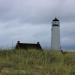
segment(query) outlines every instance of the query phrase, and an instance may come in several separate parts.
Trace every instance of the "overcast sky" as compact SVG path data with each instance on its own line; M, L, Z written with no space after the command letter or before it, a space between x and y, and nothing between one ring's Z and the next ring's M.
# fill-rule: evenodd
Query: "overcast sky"
M8 47L13 46L15 45L17 40L20 40L21 42L30 43L36 43L38 40L44 49L44 47L46 48L50 48L51 44L50 45L51 41L51 24L52 20L56 17L60 20L61 42L61 47L64 49L75 49L75 0L0 0L0 45L1 49L3 47Z

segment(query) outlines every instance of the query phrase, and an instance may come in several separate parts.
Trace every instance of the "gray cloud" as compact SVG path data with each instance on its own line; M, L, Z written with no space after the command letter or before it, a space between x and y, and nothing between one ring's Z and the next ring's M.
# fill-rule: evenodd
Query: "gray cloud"
M42 45L42 46L49 47L50 47L51 35L51 22L52 20L55 16L59 18L60 19L61 27L61 44L63 48L65 48L71 45L71 47L74 47L75 41L74 43L75 39L74 40L75 36L75 9L74 11L75 4L75 0L0 0L0 38L1 36L0 41L3 43L1 44L0 45L1 46L5 46L4 43L5 40L6 44L7 47L8 43L11 47L11 41L13 40L14 45L15 44L17 40L21 40L23 43L23 41L26 42L35 42L40 41Z

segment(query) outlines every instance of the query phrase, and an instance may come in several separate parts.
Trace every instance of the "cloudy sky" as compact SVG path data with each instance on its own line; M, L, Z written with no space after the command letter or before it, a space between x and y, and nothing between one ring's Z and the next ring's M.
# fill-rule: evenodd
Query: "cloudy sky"
M17 40L20 40L22 42L32 43L36 43L38 40L44 49L44 47L46 48L50 48L51 46L51 26L52 18L53 20L56 16L60 21L61 37L61 47L64 49L75 49L75 0L0 0L0 48L6 47L10 47L15 45Z

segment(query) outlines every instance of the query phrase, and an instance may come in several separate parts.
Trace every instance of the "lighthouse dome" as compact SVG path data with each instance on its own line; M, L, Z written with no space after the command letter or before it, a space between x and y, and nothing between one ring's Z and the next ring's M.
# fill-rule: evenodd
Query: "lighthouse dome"
M52 20L54 21L60 21L56 18L54 19Z

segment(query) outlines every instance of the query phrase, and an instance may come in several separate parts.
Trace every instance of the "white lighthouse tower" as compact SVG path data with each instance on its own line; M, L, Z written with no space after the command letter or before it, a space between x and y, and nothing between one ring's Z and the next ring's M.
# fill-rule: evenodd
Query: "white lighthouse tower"
M52 20L52 24L51 33L51 49L56 50L60 50L60 23L58 19L56 18Z

